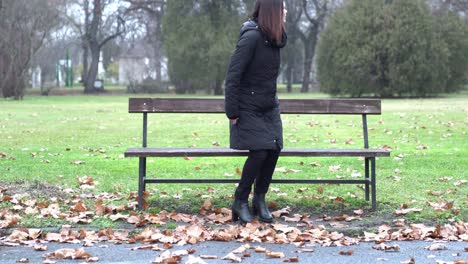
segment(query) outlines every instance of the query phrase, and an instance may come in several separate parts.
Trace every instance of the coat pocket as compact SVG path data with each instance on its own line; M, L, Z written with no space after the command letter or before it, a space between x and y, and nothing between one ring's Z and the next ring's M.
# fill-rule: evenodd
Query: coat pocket
M237 149L239 148L240 142L239 133L239 129L238 122L235 124L231 124L233 123L229 122L230 126L230 148Z

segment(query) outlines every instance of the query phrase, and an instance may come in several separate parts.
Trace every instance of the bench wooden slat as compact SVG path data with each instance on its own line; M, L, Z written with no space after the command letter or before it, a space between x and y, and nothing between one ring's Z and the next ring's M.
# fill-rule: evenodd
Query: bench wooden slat
M282 113L287 114L360 114L381 115L381 101L377 99L281 99L280 104ZM181 99L177 98L129 98L129 113L225 113L224 103L224 99L189 99L185 98Z
M235 150L227 148L128 148L125 153L125 157L182 157L186 156L193 157L228 156L248 156L248 151ZM310 156L318 156L331 157L335 156L348 157L385 157L390 156L390 152L383 149L310 149L292 148L282 149L281 156L301 156L305 157Z

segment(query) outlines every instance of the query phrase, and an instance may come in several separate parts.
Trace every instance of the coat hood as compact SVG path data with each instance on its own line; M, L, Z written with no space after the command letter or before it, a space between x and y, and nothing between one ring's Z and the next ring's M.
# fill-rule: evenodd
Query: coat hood
M257 23L254 19L249 19L248 21L244 22L242 26L240 35L242 35L246 32L252 30L256 30L262 33L262 35L265 40L265 44L268 46L272 46L278 48L282 48L286 46L287 42L287 36L286 32L283 32L282 39L281 43L279 45L276 43L270 40L265 36L263 34Z

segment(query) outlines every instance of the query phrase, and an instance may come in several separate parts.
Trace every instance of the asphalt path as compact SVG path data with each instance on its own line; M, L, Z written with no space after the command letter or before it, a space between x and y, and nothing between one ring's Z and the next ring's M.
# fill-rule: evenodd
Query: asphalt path
M298 252L302 249L290 244L265 244L251 243L250 246L261 246L273 252L283 252L286 257L278 259L267 258L264 253L255 253L253 249L249 249L250 257L243 258L242 263L284 263L291 258L297 257L299 263L334 263L338 264L353 263L400 263L414 258L416 264L425 263L431 263L435 264L438 260L447 262L459 260L468 261L468 253L464 249L468 247L468 243L460 242L445 243L447 250L430 251L424 248L437 242L411 241L393 241L385 244L390 245L398 244L401 250L397 252L386 252L373 249L374 243L362 243L358 245L342 247L324 247L318 246L305 248L315 250L311 252ZM99 243L92 247L85 247L84 250L100 260L96 263L119 263L123 264L138 263L151 263L164 251L138 250L130 250L134 247L140 246L143 244L121 244ZM0 246L0 264L12 264L23 258L29 259L29 263L43 263L43 254L53 252L58 249L69 248L81 248L81 245L49 243L47 251L36 251L32 248L23 246L10 247L6 246ZM205 263L233 263L228 260L220 260L226 255L244 244L235 242L203 242L195 245L175 246L169 251L195 249L194 258L203 255L216 255L219 259L205 259ZM57 263L83 263L84 260L62 260L57 260ZM352 255L341 255L340 252L347 252L352 249ZM189 259L186 255L180 263L184 263Z

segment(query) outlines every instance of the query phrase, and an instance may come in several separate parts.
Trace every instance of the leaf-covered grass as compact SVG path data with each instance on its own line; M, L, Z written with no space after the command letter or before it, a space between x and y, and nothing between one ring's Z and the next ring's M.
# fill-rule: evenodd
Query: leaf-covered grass
M17 189L26 193L51 185L66 188L79 188L77 177L88 175L98 182L94 192L136 192L138 184L138 159L122 158L126 148L141 146L141 134L142 118L140 114L128 114L128 96L86 96L52 97L27 96L24 101L0 100L0 154L0 181L14 187L28 181L30 189ZM468 179L467 117L468 94L431 99L383 100L383 116L368 116L371 148L390 146L393 150L390 158L379 158L377 162L377 197L380 210L374 214L391 214L403 204L411 208L422 208L423 212L407 214L410 220L423 221L455 219L468 220L467 202L468 184L454 185L458 181ZM223 114L151 114L149 118L148 146L165 147L228 147L228 124ZM285 147L338 148L363 147L361 116L317 115L283 115ZM267 200L301 209L301 213L319 213L331 210L349 211L360 208L369 209L371 205L365 201L362 186L350 185L273 185ZM152 184L147 186L152 195L149 200L151 206L157 210L181 210L187 212L197 212L206 195L213 196L213 204L229 207L235 186L231 184L200 185ZM149 158L148 163L148 174L153 177L210 178L238 178L237 169L241 169L245 158L212 158ZM280 159L277 167L299 172L276 172L274 178L363 178L363 160L355 158L318 158L290 157ZM427 202L454 201L453 208L437 213ZM279 98L324 98L324 94L281 94ZM334 197L344 197L344 203L337 203ZM431 191L439 191L441 196L430 195ZM58 192L50 191L47 195L58 196ZM26 223L34 223L35 219L24 219ZM447 181L438 180L446 176ZM320 166L310 165L318 162ZM208 192L210 186L214 191Z

